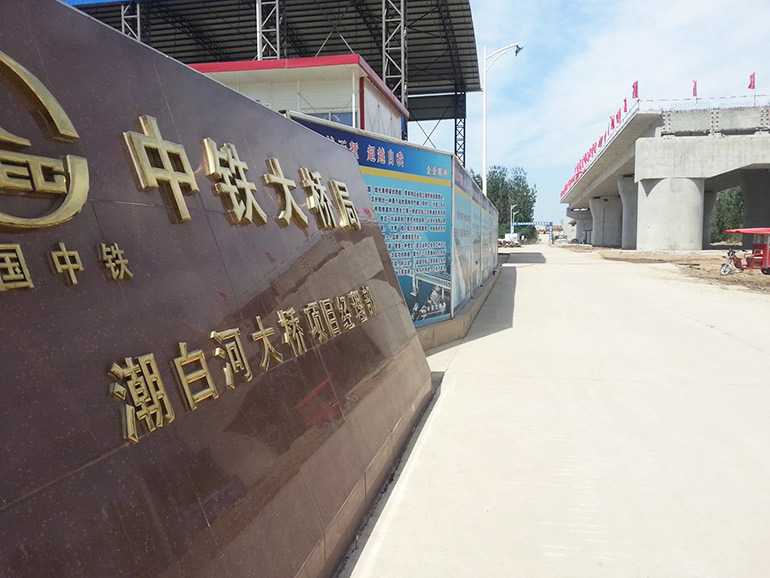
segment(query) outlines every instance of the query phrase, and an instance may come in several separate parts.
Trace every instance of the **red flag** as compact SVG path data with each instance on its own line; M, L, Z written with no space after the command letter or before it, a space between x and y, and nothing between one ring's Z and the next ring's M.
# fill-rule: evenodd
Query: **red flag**
M632 86L632 97L633 99L637 99L639 98L638 93L638 81L635 81Z
M627 98L624 98L624 101L623 112L627 112Z
M693 97L697 97L697 80L692 80L693 86Z
M617 113L616 114L616 123L619 125L621 121L621 109L619 108Z
M612 116L610 116L610 121L611 129L614 129L615 127L615 119L614 115Z
M751 73L750 77L750 81L748 87L750 89L754 90L755 88L755 73Z

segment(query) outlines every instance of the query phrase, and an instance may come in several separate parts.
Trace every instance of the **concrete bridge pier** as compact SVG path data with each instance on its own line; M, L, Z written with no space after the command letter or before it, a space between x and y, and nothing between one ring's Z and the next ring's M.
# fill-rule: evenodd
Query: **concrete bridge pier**
M634 250L637 246L637 225L638 203L638 186L633 177L620 177L617 183L618 189L622 203L622 230L621 249Z
M703 225L703 248L708 248L711 243L711 224L716 202L716 193L713 191L704 191L704 202Z
M637 250L699 250L703 248L704 230L704 178L679 178L641 179L638 199Z
M595 198L588 201L592 220L591 229L592 227L591 244L594 246L604 246L604 238L602 222L604 214L602 198Z
M741 170L739 181L743 197L743 227L770 227L770 170L766 169ZM752 243L752 235L744 235L743 246L748 249Z
M592 224L592 218L589 210L567 210L567 217L576 221L576 239L581 242L587 242L586 236L586 232L591 230Z
M622 234L622 204L620 196L613 196L611 197L602 197L591 199L589 205L593 219L592 245L606 247L620 247Z

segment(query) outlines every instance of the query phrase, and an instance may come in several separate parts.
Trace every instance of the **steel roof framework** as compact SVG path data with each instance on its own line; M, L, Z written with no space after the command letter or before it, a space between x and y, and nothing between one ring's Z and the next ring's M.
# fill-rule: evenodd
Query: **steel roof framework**
M406 73L407 69L406 52L406 30L405 26L406 6L406 0L382 0L382 32L383 68L382 77L386 84L401 102L406 107L408 92Z
M272 58L294 58L359 53L406 104L410 112L410 120L421 121L455 119L455 153L464 161L465 99L467 92L481 91L475 38L469 0L133 0L129 2L106 2L102 0L68 0L90 15L119 30L128 25L143 42L185 63L197 63ZM394 58L386 57L387 38L393 41L387 53Z
M256 60L271 59L281 59L281 40L282 36L280 33L281 12L283 2L280 0L260 0L256 2L257 47Z

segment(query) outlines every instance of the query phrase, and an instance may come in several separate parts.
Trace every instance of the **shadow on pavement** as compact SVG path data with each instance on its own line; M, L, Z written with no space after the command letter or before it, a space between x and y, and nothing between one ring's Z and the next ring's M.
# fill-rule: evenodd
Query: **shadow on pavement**
M498 273L499 278L463 341L467 342L509 329L513 326L515 298L515 294L517 282L517 269L511 264L515 262L510 258L506 264L502 266Z
M546 263L546 258L542 253L536 252L527 252L523 253L515 252L510 252L507 263L509 264L542 264Z

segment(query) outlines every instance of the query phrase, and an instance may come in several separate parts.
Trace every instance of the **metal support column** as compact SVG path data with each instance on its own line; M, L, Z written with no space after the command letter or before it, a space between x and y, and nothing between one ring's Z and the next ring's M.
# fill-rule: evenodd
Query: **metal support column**
M382 37L383 59L383 79L388 87L405 107L407 105L408 91L406 76L407 65L406 52L406 0L383 0L382 11ZM402 137L406 139L406 122L403 121Z
M124 2L121 6L121 29L122 33L141 42L142 38L141 29L141 6L139 2L134 1L132 2Z
M282 58L281 54L280 11L280 0L256 0L257 47L256 60L278 59Z
M454 112L455 122L455 139L454 152L461 164L465 167L465 146L466 124L466 92L455 92L455 108Z

